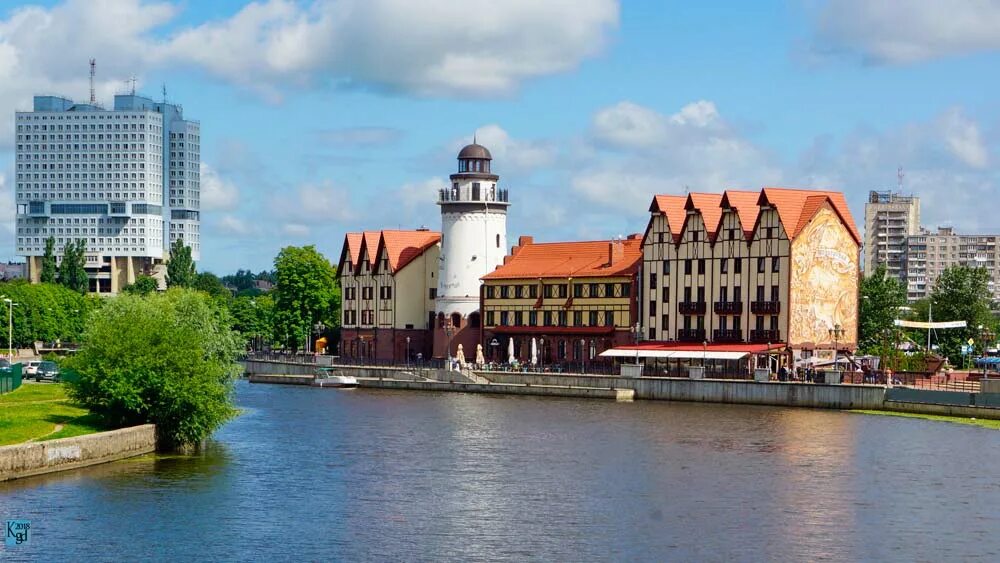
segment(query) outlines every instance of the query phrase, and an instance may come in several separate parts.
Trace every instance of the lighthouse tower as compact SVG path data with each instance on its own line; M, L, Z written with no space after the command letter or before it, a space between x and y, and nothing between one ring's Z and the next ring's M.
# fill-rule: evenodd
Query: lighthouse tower
M450 176L451 186L440 191L438 203L442 213L441 249L436 304L436 318L434 336L434 352L437 357L454 356L460 343L468 360L473 361L481 329L480 302L480 278L502 264L507 249L506 230L506 217L509 204L507 190L498 187L499 177L491 172L492 155L486 148L474 142L460 150L458 157L458 172Z

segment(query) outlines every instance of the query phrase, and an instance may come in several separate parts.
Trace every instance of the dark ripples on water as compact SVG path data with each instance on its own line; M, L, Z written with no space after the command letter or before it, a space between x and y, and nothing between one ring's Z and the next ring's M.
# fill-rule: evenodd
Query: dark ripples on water
M31 544L0 550L3 560L205 560L381 560L385 561L504 560L578 561L609 560L693 561L817 560L994 561L1000 559L1000 432L950 424L822 411L673 403L587 401L466 395L324 390L240 383L238 397L246 413L219 432L202 456L146 457L74 472L0 484L2 516L32 520Z

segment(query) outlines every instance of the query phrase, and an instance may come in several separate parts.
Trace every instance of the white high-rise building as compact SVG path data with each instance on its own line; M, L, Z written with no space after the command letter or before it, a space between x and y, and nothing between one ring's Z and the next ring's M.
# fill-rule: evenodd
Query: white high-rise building
M440 263L436 296L435 355L445 351L442 343L463 343L467 346L465 354L474 354L478 337L475 331L465 331L466 327L479 330L481 318L479 313L481 278L502 263L507 251L506 218L509 205L507 190L498 187L499 177L491 172L491 153L483 146L474 143L463 148L458 155L458 172L450 176L451 187L440 191L439 200L442 216ZM450 356L457 350L450 347Z
M905 283L907 279L906 253L908 237L918 234L920 229L920 209L919 198L886 191L871 191L865 209L864 271L866 276L870 276L878 266L884 264L887 270L887 274Z
M140 274L161 275L171 240L182 237L196 261L200 258L200 124L183 118L182 107L131 94L115 96L113 110L54 96L35 96L32 112L16 112L15 198L17 206L16 251L27 258L29 280L38 283L46 238L53 237L58 260L66 243L80 239L86 241L86 263L92 293L116 293Z

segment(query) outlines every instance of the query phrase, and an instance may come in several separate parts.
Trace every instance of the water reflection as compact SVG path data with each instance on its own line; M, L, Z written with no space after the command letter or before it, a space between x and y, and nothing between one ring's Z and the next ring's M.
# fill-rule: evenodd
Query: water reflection
M0 484L0 505L5 515L32 519L35 538L15 554L29 559L200 560L320 559L379 560L770 560L997 559L1000 486L988 471L971 470L1000 463L1000 432L921 421L798 409L644 402L629 403L467 395L321 390L240 384L239 399L247 412L222 430L199 457L149 456L80 471Z

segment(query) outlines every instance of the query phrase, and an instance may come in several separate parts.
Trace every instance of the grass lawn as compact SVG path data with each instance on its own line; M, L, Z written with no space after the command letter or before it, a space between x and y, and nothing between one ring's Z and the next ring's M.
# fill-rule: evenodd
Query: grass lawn
M0 445L16 444L31 440L37 441L76 436L106 430L94 416L68 399L64 385L51 383L25 383L13 392L0 395ZM57 431L57 424L62 427Z
M1000 420L959 417L925 414L885 411L863 410L851 410L855 413L877 415L892 416L930 420L977 426L993 429L1000 429Z

